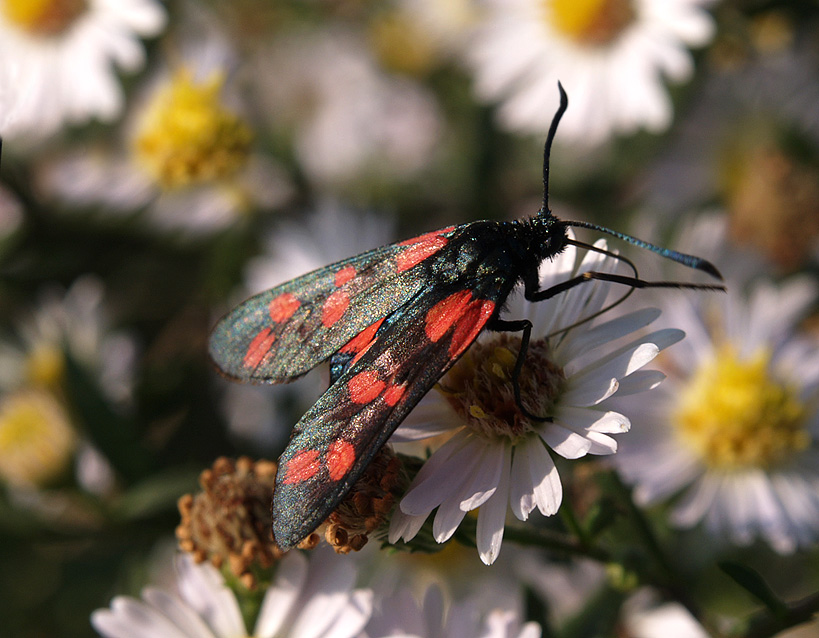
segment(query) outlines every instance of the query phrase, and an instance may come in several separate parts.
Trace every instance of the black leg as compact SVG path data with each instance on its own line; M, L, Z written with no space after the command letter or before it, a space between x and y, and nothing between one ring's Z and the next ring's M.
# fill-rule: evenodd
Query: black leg
M519 382L519 378L524 364L533 325L529 320L516 320L510 321L499 319L495 319L490 326L493 331L514 332L522 332L520 349L517 355L515 365L512 372L512 382L515 401L520 412L528 419L539 422L547 422L552 420L552 417L548 416L543 417L532 414L523 407L521 399L521 391Z
M724 286L720 285L690 283L671 281L646 281L636 277L590 271L577 276L544 290L530 291L525 292L525 298L532 302L542 301L555 296L585 282L596 280L603 281L625 285L633 289L638 288L678 288L725 291Z

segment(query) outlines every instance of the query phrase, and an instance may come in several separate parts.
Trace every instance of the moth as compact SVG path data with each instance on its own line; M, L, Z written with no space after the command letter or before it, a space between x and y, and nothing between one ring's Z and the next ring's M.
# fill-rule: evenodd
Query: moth
M219 320L210 337L209 354L218 369L229 378L241 382L286 383L298 378L320 364L329 362L330 387L295 425L290 441L279 460L272 511L274 536L280 548L290 548L313 531L337 506L385 442L413 408L484 330L521 332L521 346L511 380L521 412L534 419L545 420L548 416L527 414L520 405L520 376L532 327L530 321L501 318L505 300L520 282L526 299L535 304L590 281L601 280L633 288L674 287L722 289L717 285L642 280L637 276L587 272L546 289L539 289L538 268L543 260L556 256L570 244L593 248L568 236L568 227L580 227L606 233L721 280L718 270L704 259L655 246L639 239L587 222L558 220L548 208L549 155L557 126L569 103L565 91L559 84L560 105L550 127L544 149L544 204L536 216L512 221L476 221L441 229L379 248L318 269L248 299Z

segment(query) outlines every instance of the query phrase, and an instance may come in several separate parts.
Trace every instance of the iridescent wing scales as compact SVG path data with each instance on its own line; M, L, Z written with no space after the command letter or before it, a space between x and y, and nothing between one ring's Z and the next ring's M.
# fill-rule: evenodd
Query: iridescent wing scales
M459 229L450 227L402 242L379 248L317 270L250 298L235 308L219 321L211 334L209 350L210 357L223 374L236 380L275 383L289 382L326 360L380 319L396 311L426 285L423 275L424 262L447 246Z
M433 286L422 291L387 319L377 334L344 369L337 380L295 426L290 443L280 458L273 507L273 530L278 543L284 548L295 545L327 517L362 473L373 457L409 412L461 355L494 316L508 293L495 285L494 281L487 280L470 286Z

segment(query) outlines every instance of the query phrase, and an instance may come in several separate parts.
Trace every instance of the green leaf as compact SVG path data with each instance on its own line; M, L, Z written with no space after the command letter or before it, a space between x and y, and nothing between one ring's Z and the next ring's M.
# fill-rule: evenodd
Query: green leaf
M196 492L198 488L197 480L201 470L182 469L176 468L155 474L135 485L122 494L113 510L114 514L124 520L136 520L146 518L161 513L176 509L178 500L183 494Z
M84 432L107 459L126 483L133 483L148 473L152 465L151 457L141 444L137 436L135 423L128 418L114 411L89 371L78 363L70 354L66 351L66 386L67 398L73 414L81 424Z

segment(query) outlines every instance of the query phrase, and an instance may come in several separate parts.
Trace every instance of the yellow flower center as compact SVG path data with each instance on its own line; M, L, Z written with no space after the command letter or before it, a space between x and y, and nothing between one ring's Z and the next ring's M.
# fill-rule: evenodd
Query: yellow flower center
M568 38L582 45L603 46L615 41L635 20L636 12L632 0L543 0L547 21L554 29Z
M63 408L51 395L41 391L25 390L3 397L0 401L0 477L12 484L42 486L65 469L76 446L76 435Z
M65 359L61 350L52 344L41 344L34 347L26 359L26 378L32 385L52 388L58 386L63 376L65 365Z
M220 94L224 81L223 75L214 73L205 81L197 83L189 72L181 71L176 74L168 86L158 92L146 110L139 133L135 140L135 152L144 167L162 187L169 189L228 178L244 166L249 157L252 133L248 125L236 114L220 104Z
M2 12L6 19L29 33L42 36L52 36L66 31L87 9L87 0L2 0Z
M420 75L430 70L435 63L436 54L435 45L429 33L424 31L419 24L397 9L379 16L371 22L369 32L374 51L385 68L413 75Z
M514 396L512 374L520 345L519 337L500 333L495 338L474 344L437 386L467 426L487 437L506 437L515 441L534 431L532 422L521 413ZM551 348L545 339L530 342L526 355L526 361L519 380L521 388L521 404L531 415L548 416L566 380L563 371L550 360Z
M799 399L795 388L771 378L768 371L770 360L770 354L762 351L749 360L740 360L733 347L722 347L715 360L702 366L692 378L680 397L678 408L673 418L682 440L693 449L707 465L715 469L728 470L756 467L767 468L780 464L809 445L810 437L805 428L806 407Z

